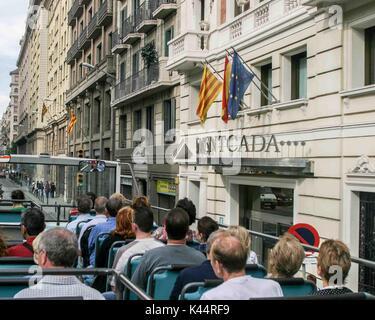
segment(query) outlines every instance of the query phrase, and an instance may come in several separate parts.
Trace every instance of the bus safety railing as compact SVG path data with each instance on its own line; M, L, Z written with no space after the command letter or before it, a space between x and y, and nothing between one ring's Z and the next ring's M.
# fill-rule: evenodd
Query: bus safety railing
M35 280L41 279L42 277L47 275L60 276L65 276L69 275L76 276L91 275L95 275L114 276L117 282L118 281L135 294L142 300L153 300L152 298L134 284L123 274L119 272L114 269L104 268L90 268L84 269L66 268L62 268L44 269L36 267L31 269L4 269L0 270L0 276L28 276L35 277Z

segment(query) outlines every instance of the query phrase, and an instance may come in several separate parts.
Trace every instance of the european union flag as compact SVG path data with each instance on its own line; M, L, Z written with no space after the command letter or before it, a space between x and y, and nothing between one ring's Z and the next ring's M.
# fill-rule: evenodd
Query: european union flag
M231 74L230 87L228 105L228 111L231 117L231 119L235 119L239 111L241 100L242 100L247 89L251 83L255 75L249 71L244 65L241 61L237 53L238 52L234 52L233 59Z

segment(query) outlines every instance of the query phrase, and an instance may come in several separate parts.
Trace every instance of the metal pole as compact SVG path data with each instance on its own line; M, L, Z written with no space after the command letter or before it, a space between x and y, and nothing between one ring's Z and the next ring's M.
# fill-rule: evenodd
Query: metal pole
M238 55L240 59L243 63L254 75L262 84L267 90L271 95L275 101L276 104L278 101L276 97L274 96L272 92L261 80L252 70L244 60L238 53L235 49L236 48L232 47L230 48Z
M252 83L253 83L256 88L260 91L263 96L264 97L265 97L268 102L269 97L268 99L268 97L258 85L253 81ZM226 49L226 52L232 57L234 56ZM250 70L254 75L257 79L258 79L257 75L249 68ZM260 82L263 84L261 81Z
M120 161L120 165L126 165L128 166L131 173L134 185L135 185L137 196L140 196L141 195L140 192L135 176L134 171L130 163L121 163Z

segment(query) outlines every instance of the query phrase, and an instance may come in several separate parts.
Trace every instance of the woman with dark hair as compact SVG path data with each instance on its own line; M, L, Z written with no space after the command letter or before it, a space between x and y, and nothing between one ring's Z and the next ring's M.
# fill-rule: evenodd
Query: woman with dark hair
M23 204L23 201L25 201L25 196L23 191L21 190L13 190L11 194L11 199L13 203L13 206L11 210L13 212L22 212L26 211L26 209Z
M193 202L189 199L185 197L184 199L180 199L176 204L176 208L180 208L184 210L188 214L189 218L189 226L191 226L196 220L196 208ZM165 223L163 220L163 226L158 228L155 232L154 235L155 238L161 241L167 241L167 236L165 228ZM186 241L190 243L191 242L196 240L196 232L190 229L189 229L187 234Z
M134 199L132 204L131 206L135 211L138 208L142 207L151 208L151 206L147 197L145 196L139 196Z

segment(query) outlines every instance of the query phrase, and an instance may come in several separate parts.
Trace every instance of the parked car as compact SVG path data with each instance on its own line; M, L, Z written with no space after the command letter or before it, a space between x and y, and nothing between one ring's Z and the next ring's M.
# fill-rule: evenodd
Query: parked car
M263 187L262 189L261 187L260 201L261 199L261 208L268 208L275 209L277 204L277 199L275 194L273 193L271 188L267 188Z
M291 206L293 203L293 197L284 193L280 192L274 192L275 195L277 199L277 205L280 206Z

